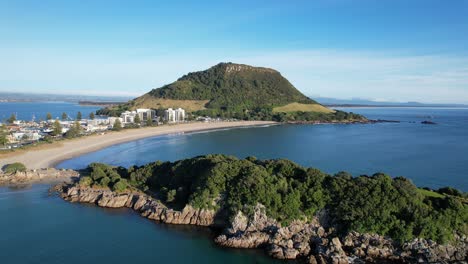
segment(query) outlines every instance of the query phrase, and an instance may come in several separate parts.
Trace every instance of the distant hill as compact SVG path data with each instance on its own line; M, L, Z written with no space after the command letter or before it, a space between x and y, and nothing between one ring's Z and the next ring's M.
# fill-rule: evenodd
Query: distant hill
M330 109L307 97L298 90L285 78L277 71L273 69L232 63L220 63L206 70L189 73L183 76L176 81L160 88L154 89L147 93L124 104L99 110L98 114L119 116L122 111L140 108L164 109L170 107L175 108L179 107L183 108L193 115L240 119L245 120L272 120L284 122L308 122L323 121L327 122L338 121L363 121L364 117L350 113Z
M326 106L334 107L339 106L343 106L356 107L361 106L396 107L468 107L468 105L461 104L439 103L432 103L410 102L396 102L376 101L365 99L356 98L350 99L339 99L327 97L315 97L316 101Z
M7 102L38 102L53 101L68 102L77 103L80 101L105 102L125 102L132 98L122 96L100 96L68 94L61 94L31 93L9 92L0 92L0 101Z
M272 69L232 63L220 63L206 70L187 74L172 83L153 90L144 95L129 102L128 108L156 108L181 107L193 111L208 109L214 109L230 111L240 111L251 110L255 108L268 108L283 107L278 110L283 111L300 111L333 112L315 101L305 96L277 71Z

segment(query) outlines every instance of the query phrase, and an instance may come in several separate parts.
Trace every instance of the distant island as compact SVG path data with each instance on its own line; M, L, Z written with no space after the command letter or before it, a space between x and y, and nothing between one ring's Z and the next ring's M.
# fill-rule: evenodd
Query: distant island
M432 103L410 102L399 102L381 101L377 101L365 99L356 98L352 99L339 99L327 97L316 97L316 101L317 101L325 106L330 107L453 107L468 108L468 105L464 104L437 103Z
M204 71L189 73L172 83L153 90L124 104L105 108L97 111L97 114L113 116L119 116L125 111L141 108L159 109L176 108L183 108L189 113L196 116L206 116L214 118L232 118L240 120L264 120L282 122L314 122L318 121L325 122L367 122L366 118L360 115L331 109L324 106L304 95L277 71L273 69L232 63L220 63Z
M259 160L254 157L240 159L230 156L214 154L171 162L156 161L143 166L115 167L99 163L91 163L75 183L59 185L57 189L64 199L74 202L94 203L102 207L129 207L140 213L144 217L169 224L186 224L216 227L221 231L214 241L221 246L240 248L264 248L274 258L304 260L308 263L348 263L349 258L376 263L383 262L445 262L466 260L468 248L468 195L450 187L434 190L418 188L408 179L401 177L392 178L382 173L366 176L353 177L344 171L332 176L314 168L305 168L285 159L271 160Z
M0 92L0 102L62 102L79 103L79 101L105 102L119 102L119 103L128 101L131 98L122 96L99 96L87 95L65 94L60 94L32 93L10 92Z

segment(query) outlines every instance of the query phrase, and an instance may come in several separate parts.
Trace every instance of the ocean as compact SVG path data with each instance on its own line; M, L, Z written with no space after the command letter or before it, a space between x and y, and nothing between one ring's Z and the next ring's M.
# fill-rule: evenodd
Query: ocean
M63 102L0 102L0 123L4 122L7 119L13 114L18 118L16 119L29 121L35 118L36 121L42 120L46 120L47 113L51 113L52 117L61 119L63 113L65 112L70 118L74 119L79 111L81 112L83 118L87 118L91 112L94 112L100 108L95 106L84 106L77 103Z
M84 168L88 163L97 161L126 166L160 160L175 160L210 153L222 153L239 157L254 156L264 159L287 158L305 166L315 167L330 173L346 171L356 175L384 172L394 176L405 176L419 186L435 188L449 185L468 192L468 109L416 108L353 108L344 110L356 112L374 119L400 120L400 123L357 124L351 125L288 125L235 129L164 136L144 139L118 145L62 162L60 168ZM14 189L5 187L0 188L0 223L2 234L0 238L0 263L94 263L98 262L127 263L169 262L174 263L268 263L276 262L256 250L235 250L216 247L212 241L213 234L206 228L181 227L154 223L127 209L105 209L90 205L69 203L47 193L49 185L35 185L29 188ZM420 124L425 120L434 121L435 125Z

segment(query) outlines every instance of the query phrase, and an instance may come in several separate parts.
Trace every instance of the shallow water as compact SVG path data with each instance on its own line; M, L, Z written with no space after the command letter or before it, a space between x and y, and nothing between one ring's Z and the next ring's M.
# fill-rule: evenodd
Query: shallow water
M413 109L359 108L352 111L365 114L371 118L393 119L405 121L401 123L384 123L369 125L289 125L258 128L237 129L150 138L118 145L63 162L58 167L83 168L90 162L99 161L120 165L143 164L157 159L174 160L209 153L223 153L242 157L253 155L262 158L287 158L306 166L317 167L330 173L345 170L357 175L384 171L394 176L403 175L413 180L416 184L435 188L450 185L468 192L468 109ZM276 262L258 251L221 249L213 244L211 234L207 229L184 227L159 224L143 218L128 209L103 209L92 205L68 203L55 196L48 196L48 185L35 185L31 188L21 189L0 188L0 263L170 263L267 263ZM423 125L419 123L428 118L438 125Z
M0 257L1 263L105 263L197 263L269 263L273 261L258 250L235 250L225 249L215 246L212 241L212 233L206 228L199 228L159 224L144 218L128 209L105 209L86 204L69 203L56 196L48 196L48 185L35 185L31 188L21 189L0 188L0 250Z

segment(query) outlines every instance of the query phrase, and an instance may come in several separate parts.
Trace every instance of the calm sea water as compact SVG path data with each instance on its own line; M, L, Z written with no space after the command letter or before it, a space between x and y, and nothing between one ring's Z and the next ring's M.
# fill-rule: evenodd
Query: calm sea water
M82 168L92 162L98 161L116 165L129 166L135 164L143 164L156 160L168 160L172 161L204 154L217 153L233 155L243 158L252 155L262 159L277 158L287 158L305 166L315 167L330 173L346 171L356 175L384 172L394 176L404 176L412 179L416 185L434 188L453 186L468 192L468 109L395 108L359 108L357 109L344 109L364 114L370 118L400 120L402 123L392 123L341 125L286 125L256 128L237 129L150 138L117 145L61 163L58 167L67 168ZM435 121L438 125L426 125L419 123L425 120Z
M84 168L89 162L99 161L119 165L143 164L155 160L174 160L209 153L221 153L244 157L252 155L262 158L287 158L305 166L311 166L333 173L343 170L359 175L382 171L394 176L402 175L412 179L417 185L435 188L450 185L468 192L468 109L394 108L358 108L349 110L375 118L401 120L403 123L384 123L369 125L289 125L258 128L238 129L151 138L118 145L63 162L58 166L65 168ZM72 204L47 195L48 185L36 185L31 188L23 189L0 188L0 257L1 263L93 263L98 262L129 263L167 262L176 263L268 263L274 261L255 251L221 249L213 245L211 235L207 230L158 224L145 219L127 209L107 210L90 205ZM424 125L419 123L424 120L433 120L438 125Z
M17 119L24 120L32 120L33 116L35 116L36 121L46 119L46 115L50 112L53 118L60 118L64 112L71 118L75 118L78 112L81 111L83 118L87 118L91 112L95 112L100 107L90 106L83 106L76 103L60 102L0 102L0 122L3 122L11 116L11 114L15 114L17 117Z

